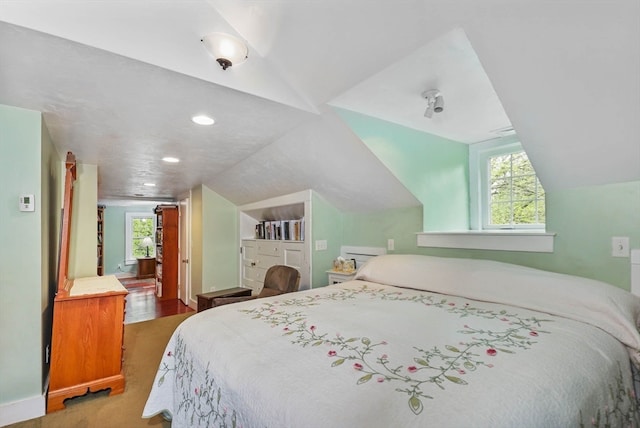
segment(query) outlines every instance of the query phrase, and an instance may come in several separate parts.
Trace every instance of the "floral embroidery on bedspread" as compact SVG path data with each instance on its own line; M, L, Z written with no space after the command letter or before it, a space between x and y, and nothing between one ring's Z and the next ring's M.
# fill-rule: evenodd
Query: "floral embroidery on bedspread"
M621 366L618 365L618 373L614 380L615 384L608 384L609 402L605 407L600 409L596 409L593 415L587 423L584 422L585 418L582 411L580 411L580 428L591 427L605 428L612 427L640 427L640 419L638 399L634 388L625 388ZM637 373L637 369L632 365L633 378L635 383Z
M166 375L173 371L173 380L176 386L175 390L180 391L181 395L175 409L176 413L182 412L186 415L190 415L189 422L191 426L215 426L223 428L237 427L236 410L229 412L221 403L222 394L221 388L216 386L215 381L212 377L207 364L202 381L197 381L194 376L197 371L194 365L194 359L188 351L184 340L180 334L176 335L174 351L167 352L158 371L162 374L157 383L158 387L164 383ZM167 361L174 361L172 365Z
M331 367L349 366L356 373L357 385L371 383L393 386L395 392L408 396L408 406L415 415L420 414L424 408L423 400L434 398L427 392L432 385L443 390L449 385L468 385L464 375L480 368L493 368L492 359L500 353L512 354L519 350L526 350L536 343L535 338L549 332L540 329L541 323L551 321L534 317L525 318L505 310L496 311L475 307L471 302L460 305L438 295L424 294L406 296L399 292L389 292L364 285L359 289L341 289L333 293L263 303L260 307L240 310L275 327L281 327L284 335L292 336L291 343L304 347L329 346L328 357L332 360ZM384 351L391 339L362 337L345 337L338 333L333 335L322 331L322 326L309 324L306 314L294 308L315 305L328 300L350 300L363 293L374 299L410 302L444 310L461 318L466 317L471 318L458 332L467 335L469 339L458 343L424 349L414 346L415 354L411 363L396 361ZM504 328L497 330L489 330L473 327L473 317L503 321Z

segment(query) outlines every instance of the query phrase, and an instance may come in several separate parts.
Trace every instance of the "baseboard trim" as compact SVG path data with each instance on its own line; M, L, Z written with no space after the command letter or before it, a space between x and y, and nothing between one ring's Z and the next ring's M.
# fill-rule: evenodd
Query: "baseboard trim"
M0 404L0 427L40 417L45 415L46 407L46 397L42 395L37 396L18 401Z

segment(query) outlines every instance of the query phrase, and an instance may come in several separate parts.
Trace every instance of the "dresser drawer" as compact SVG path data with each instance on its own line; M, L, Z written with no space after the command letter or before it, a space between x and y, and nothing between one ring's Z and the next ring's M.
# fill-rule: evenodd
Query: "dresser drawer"
M258 242L257 247L257 253L262 256L262 255L271 256L280 256L281 251L280 250L280 242L276 241L265 241L261 242Z

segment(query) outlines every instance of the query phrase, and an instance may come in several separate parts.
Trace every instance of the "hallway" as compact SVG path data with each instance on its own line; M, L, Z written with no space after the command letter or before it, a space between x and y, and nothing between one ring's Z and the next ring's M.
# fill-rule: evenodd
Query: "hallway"
M125 317L124 324L128 324L155 319L162 317L190 312L194 312L194 310L185 305L178 299L161 300L155 296L155 283L153 279L145 280L138 280L134 278L120 279L120 281L130 293L126 296Z

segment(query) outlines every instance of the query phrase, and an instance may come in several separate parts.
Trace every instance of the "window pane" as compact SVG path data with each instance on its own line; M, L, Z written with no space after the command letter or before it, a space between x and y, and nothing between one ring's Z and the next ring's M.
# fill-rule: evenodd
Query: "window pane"
M154 227L153 217L149 216L150 217L141 217L133 218L131 223L132 229L132 254L134 258L145 257L147 256L147 249L143 244L143 239L146 237L150 237L153 241ZM151 257L155 256L155 244L149 248L148 254Z
M532 175L527 175L523 176L518 176L513 178L513 200L534 199L536 196L536 185L536 177Z
M532 166L525 152L520 152L512 154L512 169L514 175L524 175L535 174Z
M534 224L538 222L536 216L536 207L535 200L531 200L523 201L517 201L513 203L514 221L515 224Z
M516 152L489 157L490 177L489 187L490 195L489 219L488 224L496 226L510 226L536 224L544 223L544 191L524 150Z
M545 208L545 199L543 198L544 199L539 199L537 202L538 223L546 223Z
M499 179L491 183L491 202L500 201L511 201L511 179Z
M510 201L505 203L495 203L491 204L490 224L496 225L500 225L511 224L511 205Z
M491 181L502 178L506 178L511 176L511 155L504 155L502 156L496 156L490 158L490 173Z

